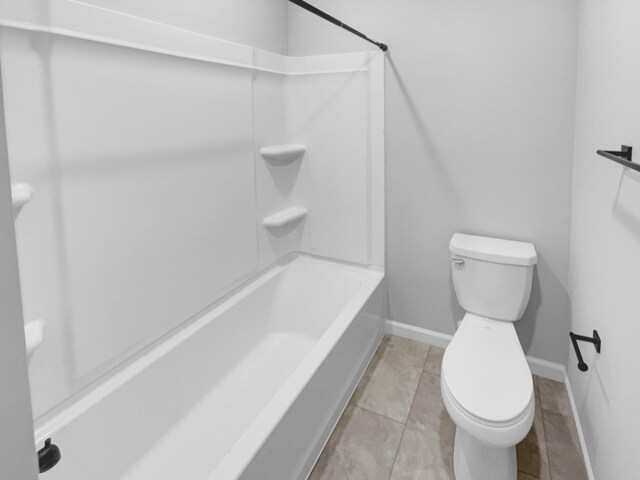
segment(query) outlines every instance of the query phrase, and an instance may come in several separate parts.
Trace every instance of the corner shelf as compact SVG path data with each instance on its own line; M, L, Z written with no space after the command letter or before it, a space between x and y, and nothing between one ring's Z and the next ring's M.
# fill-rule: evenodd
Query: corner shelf
M272 164L278 166L286 165L303 156L306 151L306 146L298 144L291 144L289 145L284 145L264 147L260 150L260 153L263 158Z
M11 191L14 214L16 214L32 199L34 190L32 186L26 183L11 184Z
M267 228L277 228L294 222L306 217L308 212L305 208L297 207L289 207L263 219L263 226Z
M43 341L44 337L44 332L45 322L39 319L29 322L24 326L26 347L29 363L36 349L40 346Z

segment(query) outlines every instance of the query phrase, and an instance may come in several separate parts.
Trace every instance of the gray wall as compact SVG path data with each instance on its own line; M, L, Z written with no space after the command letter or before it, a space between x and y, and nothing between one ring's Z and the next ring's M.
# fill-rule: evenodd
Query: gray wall
M389 285L389 318L451 335L462 315L451 284L448 243L455 231L533 241L540 254L531 301L523 320L516 325L526 354L564 364L568 353L567 336L570 320L567 286L576 69L577 0L404 0L392 1L349 0L315 0L317 6L391 45L386 74L387 266ZM289 53L294 56L369 49L368 44L294 6L289 7Z
M627 0L588 0L581 3L580 22L578 84L573 191L570 292L572 301L573 329L576 333L590 335L593 329L598 330L603 342L601 355L586 343L582 348L590 371L582 373L577 368L575 354L570 355L568 372L595 476L601 480L639 478L640 415L637 408L640 403L640 351L637 346L640 335L640 296L637 292L640 263L640 173L628 170L595 154L596 149L617 149L623 143L640 148L640 37L640 2ZM635 151L636 163L640 159Z

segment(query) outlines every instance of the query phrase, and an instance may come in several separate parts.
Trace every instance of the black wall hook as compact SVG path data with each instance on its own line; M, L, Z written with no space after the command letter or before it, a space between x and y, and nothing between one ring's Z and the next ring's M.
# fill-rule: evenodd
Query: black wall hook
M578 359L578 369L583 372L586 372L588 369L588 365L584 361L582 355L577 342L582 341L594 344L597 353L601 353L601 340L599 335L597 331L593 329L593 337L588 337L580 335L577 335L570 331L570 337Z
M39 472L42 473L46 472L55 466L60 461L61 457L60 449L56 445L51 443L51 438L48 438L45 442L44 447L40 450L38 452Z

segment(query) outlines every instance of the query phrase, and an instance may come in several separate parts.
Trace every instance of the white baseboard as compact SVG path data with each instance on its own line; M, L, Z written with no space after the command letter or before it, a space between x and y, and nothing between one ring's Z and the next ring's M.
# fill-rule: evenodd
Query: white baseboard
M532 373L538 376L560 382L565 382L566 370L563 365L534 357L528 356L526 358Z
M446 348L453 336L415 326L391 320L386 320L385 325L385 329L386 333L416 341L422 343L437 346L442 348Z
M527 356L526 358L532 373L541 377L565 383L570 401L574 420L576 425L587 471L590 480L595 480L583 433L574 398L566 370L564 365L533 357ZM448 345L452 338L452 335L445 334L419 327L391 320L386 320L385 325L386 333L398 336L419 342L444 348Z
M577 409L570 381L565 369L564 376L564 381L568 394L573 416L576 426L580 443L589 480L595 480L592 466L588 452L584 435Z

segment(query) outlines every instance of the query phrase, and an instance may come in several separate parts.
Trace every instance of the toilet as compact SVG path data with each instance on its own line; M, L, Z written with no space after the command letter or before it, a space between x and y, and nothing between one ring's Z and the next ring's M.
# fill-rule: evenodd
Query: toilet
M522 317L530 297L533 270L537 260L534 244L479 236L456 233L451 239L450 247L453 283L459 303L466 313L444 354L441 375L441 392L446 409L456 425L454 452L454 468L456 480L517 480L517 467L515 445L525 438L532 425L535 408L534 392L532 376L513 324Z

